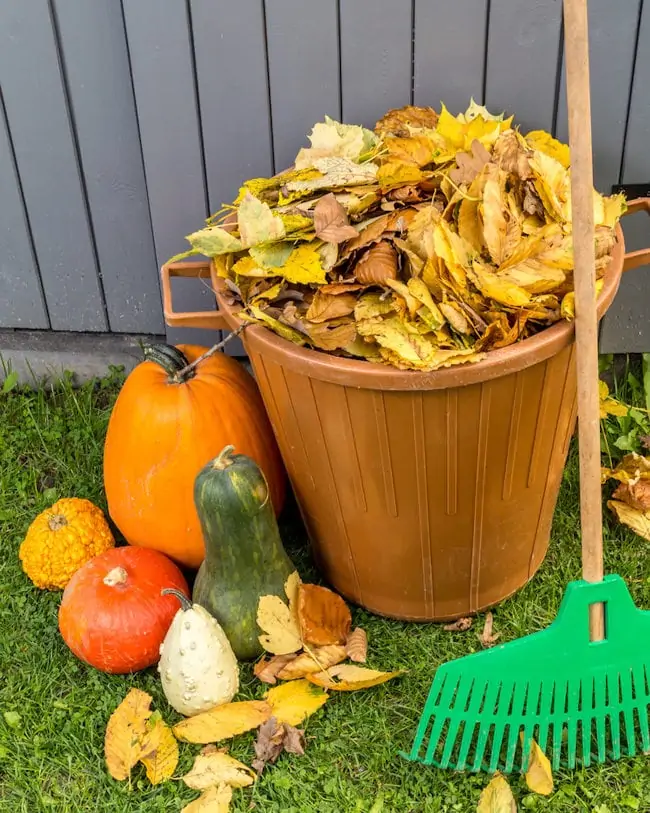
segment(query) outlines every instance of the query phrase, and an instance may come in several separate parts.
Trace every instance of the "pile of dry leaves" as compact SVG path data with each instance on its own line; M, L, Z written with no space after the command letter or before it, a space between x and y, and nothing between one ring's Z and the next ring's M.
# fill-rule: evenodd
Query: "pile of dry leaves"
M485 351L510 345L574 313L569 161L569 149L542 130L523 135L507 120L472 102L466 112L455 117L448 112L410 106L385 114L373 131L327 119L313 127L310 147L300 150L293 168L275 177L247 180L235 202L208 220L208 226L188 236L190 253L219 258L218 269L236 300L244 304L243 319L265 325L288 340L342 356L388 363L400 369L428 370L481 359ZM626 205L622 195L606 198L594 191L597 274L606 268L615 240L614 228Z
M296 727L328 701L328 691L355 691L378 685L400 675L402 671L384 672L342 662L347 659L365 663L367 652L367 635L360 627L352 631L350 610L340 596L325 588L301 582L298 572L294 572L285 584L286 602L277 596L263 596L259 601L258 623L263 632L259 640L272 659L264 658L255 665L254 674L264 683L273 685L260 699L230 702L184 720L170 728L158 713L150 710L151 696L133 688L110 718L106 731L105 752L109 772L115 779L126 780L137 763L143 763L151 784L157 784L173 777L179 758L178 740L205 746L196 757L192 769L182 778L186 785L201 792L201 796L184 808L182 813L225 813L229 808L233 788L249 786L268 764L273 764L283 752L302 755L305 747L304 731ZM216 745L244 733L257 730L252 768L228 755L227 750Z

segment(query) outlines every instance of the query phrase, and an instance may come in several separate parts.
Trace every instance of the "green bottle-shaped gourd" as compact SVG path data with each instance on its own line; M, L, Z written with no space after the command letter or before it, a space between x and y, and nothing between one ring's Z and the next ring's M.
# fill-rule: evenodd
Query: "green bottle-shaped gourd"
M277 595L284 598L284 585L288 577L295 569L283 546L265 478L257 464L247 456L233 453L233 446L228 446L196 476L194 498L204 537L206 557L198 572L193 591L193 601L208 610L220 623L239 661L253 659L263 651L258 639L261 633L256 620L259 598L264 595Z

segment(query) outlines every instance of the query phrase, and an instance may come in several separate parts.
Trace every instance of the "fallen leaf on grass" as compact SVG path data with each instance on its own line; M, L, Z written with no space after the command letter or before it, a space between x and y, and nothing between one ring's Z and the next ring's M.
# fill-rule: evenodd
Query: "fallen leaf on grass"
M640 480L636 483L620 483L614 492L612 498L626 503L636 510L643 512L650 512L650 480Z
M255 776L254 772L247 766L212 745L208 745L197 756L191 770L183 777L183 781L191 788L198 790L204 790L224 783L232 787L243 787L253 784Z
M307 680L324 688L339 691L354 691L377 686L405 673L403 669L391 672L384 672L348 664L344 664L332 667L326 671L308 675Z
M471 628L473 622L472 618L466 617L462 617L451 623L444 625L443 629L446 631L465 631Z
M200 797L187 805L182 809L181 813L228 813L232 796L232 787L222 782L221 784L211 787L204 791Z
M345 647L336 644L322 647L315 647L298 655L288 663L284 667L276 676L282 680L295 680L312 673L322 671L343 661L347 656Z
M254 747L256 757L251 766L260 775L267 764L274 764L283 751L299 755L304 755L305 742L304 737L304 731L287 724L278 724L276 718L272 717L260 727Z
M367 649L368 645L367 634L362 628L355 628L348 636L345 645L345 651L350 660L359 663L365 663L367 658Z
M339 243L357 236L357 230L349 224L346 212L333 193L329 193L321 198L314 208L314 225L316 236L322 240L332 243Z
M633 484L645 479L650 479L650 459L633 452L624 456L614 469L602 468L602 482L610 478L618 480L620 482Z
M614 512L619 522L627 526L644 539L650 541L650 512L644 512L634 508L625 502L614 500L609 500L607 504L610 509Z
M152 698L149 694L133 687L124 699L112 714L107 725L105 737L105 757L109 773L115 780L124 780L128 778L132 769L141 758L142 750L142 741L146 734L147 722L152 713L150 709Z
M140 760L145 767L148 778L152 785L158 784L172 777L177 766L179 755L178 743L170 728L162 719L159 712L155 712L149 722L149 727L142 741Z
M299 629L296 620L289 607L276 595L267 595L260 598L257 613L257 624L267 634L259 636L260 643L266 651L279 655L294 653L303 647Z
M517 813L517 806L513 794L507 781L500 773L496 773L493 778L481 794L477 809L477 813Z
M320 689L303 678L276 686L269 690L265 696L266 701L271 708L271 712L278 722L296 726L320 708L328 700L328 695Z
M500 632L493 633L493 617L492 613L488 611L486 615L483 631L479 637L479 640L483 647L488 648L494 646L501 634Z
M554 789L554 782L550 762L535 740L531 740L531 747L528 766L525 776L527 787L535 793L542 795L550 795Z
M273 685L277 682L277 678L278 674L285 666L296 658L295 653L287 653L289 654L277 655L270 659L264 658L255 664L253 670L256 677L261 681L268 684Z
M627 416L629 411L629 407L609 395L609 389L605 381L599 380L599 402L600 418L603 419L608 415L621 416Z
M225 704L182 721L173 728L173 733L179 740L197 743L212 743L229 738L257 727L268 719L271 715L272 711L267 702L252 700Z
M298 592L298 614L302 638L306 643L318 646L324 646L334 644L345 644L351 625L351 613L344 600L334 592L324 587L308 584L300 584Z

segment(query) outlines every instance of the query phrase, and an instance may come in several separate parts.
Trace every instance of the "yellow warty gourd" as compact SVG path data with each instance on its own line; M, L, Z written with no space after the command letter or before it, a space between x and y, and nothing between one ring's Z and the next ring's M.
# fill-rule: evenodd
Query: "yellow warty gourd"
M37 587L51 590L64 588L74 573L86 562L115 545L112 534L102 511L87 499L68 498L60 500L37 516L30 526L19 550L19 555L24 571Z

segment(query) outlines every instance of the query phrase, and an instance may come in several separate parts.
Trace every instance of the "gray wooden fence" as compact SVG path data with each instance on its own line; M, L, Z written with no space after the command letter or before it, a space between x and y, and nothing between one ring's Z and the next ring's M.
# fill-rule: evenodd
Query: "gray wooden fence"
M561 0L120 0L4 0L0 5L0 327L63 331L164 333L157 266L185 246L184 235L235 194L243 178L269 174L289 164L314 122L326 115L371 125L386 109L410 102L438 106L442 99L453 112L464 109L472 96L494 111L511 110L523 127L548 129L566 140L567 122L562 57ZM614 183L650 182L650 5L642 0L589 0L596 186L607 192ZM629 273L604 329L603 350L650 351L650 276L641 269ZM189 281L177 281L178 307L213 308L211 292ZM650 227L642 222L625 230L634 248L650 241Z

